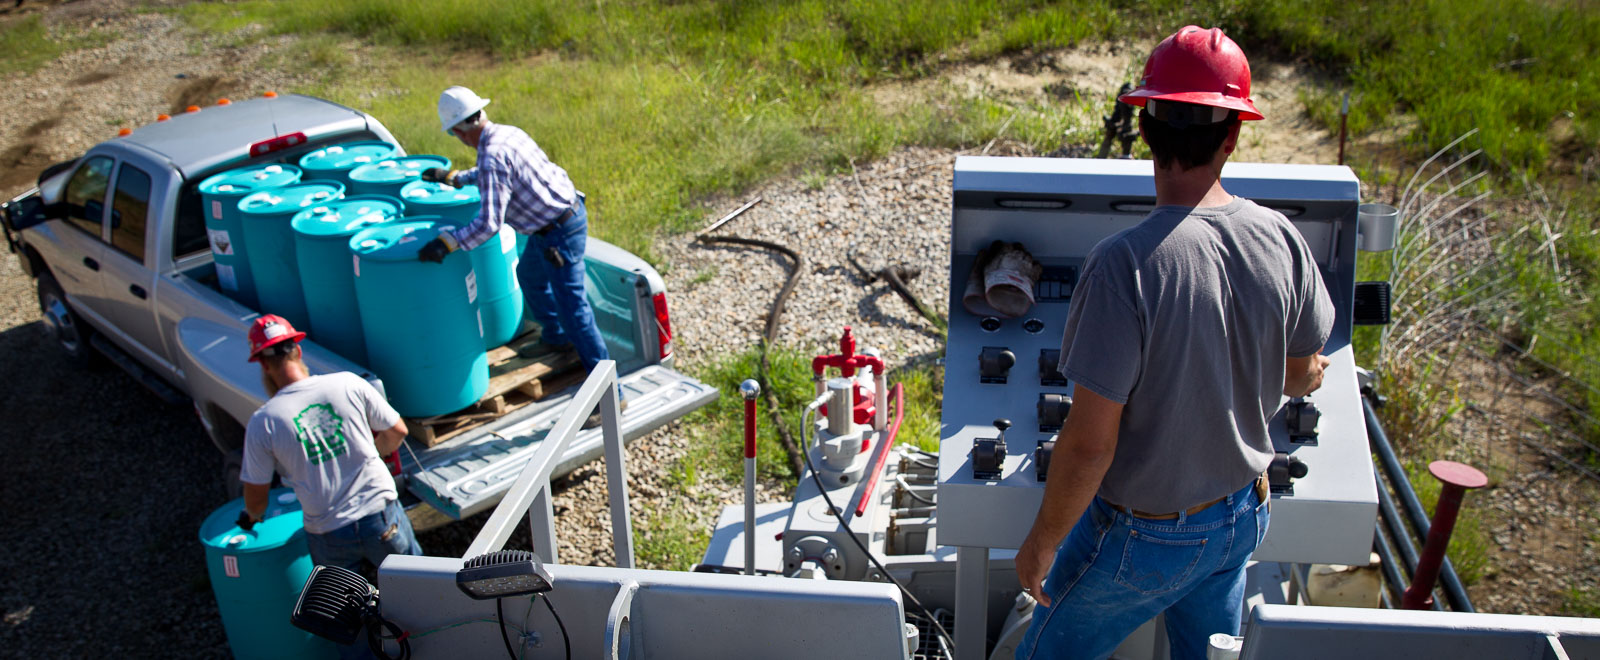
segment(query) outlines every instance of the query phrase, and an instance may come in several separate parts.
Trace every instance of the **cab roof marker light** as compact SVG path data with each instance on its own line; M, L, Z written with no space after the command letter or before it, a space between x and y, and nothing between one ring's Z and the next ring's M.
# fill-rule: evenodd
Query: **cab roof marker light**
M164 122L170 120L170 115L163 113L158 114L156 120L159 122Z
M248 150L252 158L301 145L306 142L307 138L303 132L290 133L252 144Z

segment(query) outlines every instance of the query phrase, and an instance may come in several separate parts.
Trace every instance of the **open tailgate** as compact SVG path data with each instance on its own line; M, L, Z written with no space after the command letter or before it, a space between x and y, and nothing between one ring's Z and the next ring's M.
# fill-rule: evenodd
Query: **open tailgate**
M427 449L408 439L408 448L400 451L409 491L450 518L461 519L494 507L516 479L576 391L576 386L511 413L505 417L463 436ZM619 378L620 395L629 403L622 420L623 442L630 442L713 401L719 395L714 388L666 367L652 364ZM551 475L555 477L564 476L578 467L603 455L601 428L580 430Z

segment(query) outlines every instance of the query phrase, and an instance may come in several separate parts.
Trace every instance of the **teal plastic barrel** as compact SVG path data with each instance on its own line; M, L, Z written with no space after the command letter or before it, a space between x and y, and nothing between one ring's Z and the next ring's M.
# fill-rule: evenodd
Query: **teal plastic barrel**
M379 195L356 195L311 207L296 213L291 222L295 240L296 262L309 320L308 334L314 341L359 364L367 364L367 356L354 287L353 258L349 246L349 238L363 229L400 219L406 207L399 199Z
M352 194L384 194L398 197L402 195L402 189L408 184L420 180L421 172L433 168L450 168L451 162L447 157L430 155L414 155L388 158L356 168L349 173L349 189Z
M335 182L321 181L251 194L241 199L238 206L245 242L251 246L248 265L254 280L261 312L280 315L296 326L310 326L296 258L294 232L291 225L292 218L302 210L334 201L343 196L343 186Z
M400 199L405 202L408 216L439 216L451 219L459 226L470 224L477 216L481 203L479 188L471 185L458 188L437 182L415 181L404 186L400 193Z
M300 181L303 171L292 165L270 164L237 169L215 175L203 180L199 187L204 209L204 217L220 289L226 295L252 309L257 309L258 303L255 287L248 268L248 251L243 242L237 207L239 199L254 192L294 185Z
M248 532L234 525L244 505L243 498L232 500L207 516L197 534L205 549L207 569L232 654L237 658L337 658L335 645L292 626L289 619L313 565L308 551L299 501L289 488L271 490L265 519Z
M439 229L434 221L399 221L365 229L351 237L349 244L354 256L355 289L368 355L368 365L384 382L390 402L404 417L426 417L458 411L481 400L488 387L488 361L477 316L478 286L469 254L453 251L439 264L419 261L418 250L438 235Z
M517 334L523 318L524 296L515 274L519 254L518 249L517 234L506 225L502 225L498 233L469 252L476 277L479 316L486 349L492 349L505 344ZM443 217L429 218L418 216L415 220L434 220L442 226L453 226L455 222Z
M381 141L359 141L331 145L308 153L301 157L299 165L303 172L303 179L307 181L316 180L329 180L338 182L348 187L350 171L358 167L394 156L398 150L395 145Z

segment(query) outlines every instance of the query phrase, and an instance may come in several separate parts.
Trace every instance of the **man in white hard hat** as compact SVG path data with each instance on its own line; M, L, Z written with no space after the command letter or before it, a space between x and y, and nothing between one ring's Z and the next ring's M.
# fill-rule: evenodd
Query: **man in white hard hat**
M491 102L462 86L446 88L439 98L438 111L442 129L477 151L477 167L459 172L435 168L424 172L422 178L455 186L478 185L482 204L472 224L442 234L419 251L421 261L441 262L450 251L474 248L495 236L503 224L530 237L524 254L515 273L536 320L542 327L541 343L559 351L575 346L585 370L592 370L598 362L610 357L586 297L584 256L587 234L587 216L583 193L577 191L565 170L553 163L527 133L513 126L491 123L483 109Z
M1140 107L1140 131L1153 156L1156 208L1138 225L1099 242L1084 262L1065 325L1059 369L1075 386L1073 404L1056 445L1041 507L1014 560L1021 587L1040 602L1016 654L1022 660L1107 657L1139 625L1163 613L1172 659L1204 660L1210 635L1239 632L1247 561L1268 527L1269 497L1263 473L1275 457L1267 425L1286 396L1303 396L1319 387L1329 359L1320 355L1334 323L1335 311L1306 240L1282 214L1226 192L1219 176L1237 145L1242 120L1263 119L1251 101L1249 66L1240 48L1219 30L1187 26L1160 43L1149 57L1139 87L1119 100Z
M250 362L258 362L269 400L248 420L241 475L246 506L237 522L248 532L267 510L270 487L275 471L295 492L301 503L309 553L316 564L358 570L363 558L376 567L390 554L422 555L409 520L399 503L394 480L381 457L395 452L409 431L400 416L368 381L348 372L312 376L306 368L298 342L306 336L277 315L267 314L256 319L249 332Z

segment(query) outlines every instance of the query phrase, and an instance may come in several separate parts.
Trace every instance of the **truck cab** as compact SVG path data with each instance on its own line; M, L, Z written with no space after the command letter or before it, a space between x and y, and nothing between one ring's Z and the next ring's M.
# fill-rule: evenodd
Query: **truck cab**
M234 487L246 420L267 399L256 365L247 362L246 330L259 313L224 295L218 281L197 186L209 175L247 165L296 162L302 154L331 144L361 140L397 141L377 119L357 110L307 96L285 94L218 105L163 119L91 148L79 158L45 170L36 188L4 204L6 242L26 272L37 280L41 309L49 332L68 359L86 362L108 358L168 402L188 400L224 459L224 473ZM716 391L672 369L671 332L663 280L647 262L591 236L586 257L588 293L600 329L619 368L623 396L631 403L622 420L628 441L712 401ZM418 498L454 519L487 508L500 498L499 476L520 469L525 448L541 439L541 420L559 415L570 391L550 395L432 448L408 438L397 479ZM365 367L309 340L303 343L306 362L314 374L347 371L361 375L383 391L383 383ZM598 428L579 434L558 475L600 455Z

